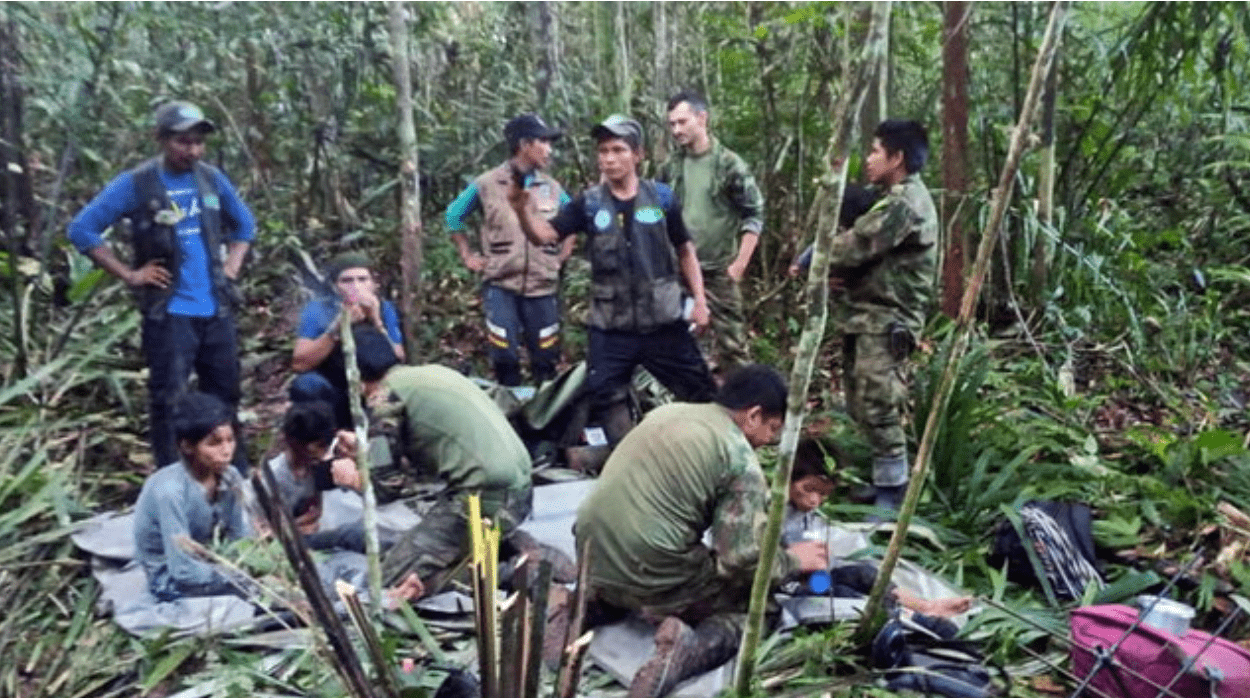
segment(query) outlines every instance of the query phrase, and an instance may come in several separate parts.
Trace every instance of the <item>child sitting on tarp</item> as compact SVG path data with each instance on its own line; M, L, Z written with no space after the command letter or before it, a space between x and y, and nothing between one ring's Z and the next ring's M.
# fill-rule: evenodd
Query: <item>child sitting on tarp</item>
M175 404L172 419L180 460L163 466L145 480L136 505L134 529L136 555L146 574L150 591L159 601L170 601L184 596L245 595L246 581L196 557L182 547L179 540L185 538L203 544L239 539L248 536L249 528L244 515L241 475L231 464L236 449L232 409L218 398L205 393L187 392Z
M323 492L342 486L359 492L361 485L360 475L354 460L354 439L341 438L336 434L334 414L329 403L322 401L294 403L284 417L282 428L284 447L281 453L268 461L282 502L286 504L297 528L305 537L305 541L310 548L320 550L342 549L364 553L364 523L358 520L329 529L322 528Z
M833 445L805 437L797 446L781 540L782 547L799 541L825 539L830 523L817 509L834 491L835 485L829 465L830 460L836 465L842 461L840 450ZM817 576L805 584L791 583L786 590L798 593L829 595L842 598L867 597L877 577L876 563L865 561L833 560L827 581ZM887 593L887 604L893 602L917 613L948 619L967 611L971 605L970 597L953 597L927 600L892 584Z

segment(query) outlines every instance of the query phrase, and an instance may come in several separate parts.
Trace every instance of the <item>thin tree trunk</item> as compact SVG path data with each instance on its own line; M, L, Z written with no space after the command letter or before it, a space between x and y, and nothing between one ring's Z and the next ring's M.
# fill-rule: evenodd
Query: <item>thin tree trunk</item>
M657 137L653 139L654 146L651 150L656 163L664 162L668 154L665 135L666 113L664 112L671 89L670 84L671 48L668 36L667 2L657 2L650 5L653 15L654 51L654 74L652 82L654 101L660 111L658 122Z
M28 236L33 230L33 201L21 195L24 180L29 193L29 174L22 147L22 90L19 71L22 64L16 24L10 15L0 27L0 106L0 152L0 164L4 186L0 196L0 222L7 244L9 278L12 284L11 293L13 304L14 379L25 377L27 368L27 336L24 312L23 275L18 273L19 256L24 253L25 241L20 233L19 217L25 217ZM6 8L6 16L12 11Z
M401 301L405 310L406 328L406 351L408 356L418 356L417 330L421 309L419 286L423 263L422 254L422 224L420 218L419 153L413 111L409 41L407 25L407 9L405 3L391 3L389 7L389 25L392 53L392 64L396 89L398 116L397 135L399 140L401 161L398 177L400 182L400 213L402 290Z
M538 99L537 106L540 113L545 111L552 85L555 84L559 63L553 26L553 13L552 2L545 1L533 3L533 35L538 48L539 58L539 65L535 75L535 86Z
M823 178L813 206L819 221L814 253L806 284L808 315L796 352L796 358L790 379L786 421L780 444L776 471L773 479L768 524L760 544L760 557L753 584L746 628L738 656L737 693L743 697L750 694L768 594L771 587L771 574L777 554L794 456L806 411L809 386L828 315L828 285L829 251L837 231L837 214L843 194L849 156L858 134L858 118L870 88L872 67L885 47L885 36L890 10L889 1L873 4L867 37L860 55L842 72L852 80L842 91L832 119L835 129L830 141L827 162L833 163L832 171ZM848 51L845 60L852 60Z
M1025 148L1029 127L1034 117L1043 82L1055 55L1069 3L1064 0L1054 5L1011 140L1009 150L995 190L988 222L982 235L972 273L963 296L952 346L938 386L912 470L909 485L898 516L898 520L856 633L857 639L865 642L875 634L885 592L902 549L909 525L925 482L938 427L944 415L954 383L956 370L969 344L975 308L1003 221L1007 205L1012 197L1014 182Z
M626 19L627 5L624 1L615 3L614 32L616 39L615 63L617 67L618 109L622 114L630 115L630 106L632 102L632 72L630 64L628 28L628 23Z
M1041 227L1036 236L1031 253L1031 278L1032 300L1035 304L1040 301L1048 280L1048 252L1047 235L1053 226L1055 171L1055 121L1058 58L1057 54L1047 74L1045 92L1042 102L1041 126L1041 154L1038 178L1038 216Z
M968 187L967 156L969 146L968 135L968 27L971 10L970 2L944 2L943 79L942 105L943 111L942 167L943 183L943 207L946 217L941 270L941 311L951 318L957 317L963 292L966 261L966 237L963 204Z

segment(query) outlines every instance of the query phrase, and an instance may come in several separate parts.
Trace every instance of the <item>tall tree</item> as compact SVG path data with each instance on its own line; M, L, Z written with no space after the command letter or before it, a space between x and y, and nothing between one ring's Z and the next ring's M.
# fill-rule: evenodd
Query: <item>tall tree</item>
M408 11L404 2L389 4L389 27L392 55L392 64L398 114L397 128L400 156L399 173L402 291L401 296L406 318L406 351L408 356L418 356L417 329L421 312L421 300L418 293L423 262L422 227L420 214L419 155L414 117L408 26Z
M1038 180L1038 203L1037 212L1041 230L1037 231L1031 253L1030 285L1032 300L1035 304L1040 301L1047 285L1048 275L1048 253L1047 236L1053 225L1055 176L1055 120L1057 80L1059 53L1051 64L1046 80L1040 120L1041 146Z
M942 172L943 180L942 209L945 214L941 280L941 307L946 316L957 317L963 292L966 242L964 201L969 184L967 155L969 147L968 130L968 28L972 4L962 1L944 2L942 120Z

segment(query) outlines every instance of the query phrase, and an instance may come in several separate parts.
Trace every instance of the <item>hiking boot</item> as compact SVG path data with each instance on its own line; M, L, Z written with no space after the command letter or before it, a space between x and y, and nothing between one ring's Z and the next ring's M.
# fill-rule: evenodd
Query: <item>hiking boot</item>
M732 629L714 621L705 621L693 630L678 618L669 616L660 624L655 636L655 649L651 658L638 670L631 683L628 698L658 698L667 695L683 681L718 667L732 657L737 649L738 635Z
M576 582L578 570L576 564L566 554L554 547L540 542L526 531L515 529L508 535L508 542L518 553L527 556L529 564L537 565L541 561L548 561L552 567L552 581L556 583L567 584Z

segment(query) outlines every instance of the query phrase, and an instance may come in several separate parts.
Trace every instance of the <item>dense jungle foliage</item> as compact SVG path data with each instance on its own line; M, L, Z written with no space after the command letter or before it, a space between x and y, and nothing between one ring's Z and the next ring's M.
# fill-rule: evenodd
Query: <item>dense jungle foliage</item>
M110 178L155 152L149 125L153 106L175 96L200 104L221 127L206 158L228 173L260 220L257 240L243 274L247 308L240 314L245 412L253 457L268 447L284 402L294 322L306 296L297 264L354 248L374 254L383 284L397 300L401 289L399 116L387 6L380 3L19 3L0 4L0 227L0 586L8 596L0 617L0 696L164 695L199 683L219 695L342 695L337 679L313 652L256 655L224 639L132 639L95 612L97 586L66 536L75 522L100 510L130 506L152 465L145 442L146 402L137 313L127 291L67 244L65 224ZM960 362L956 390L944 415L918 520L936 535L914 538L905 554L986 601L967 631L1016 672L1016 695L1068 695L1065 650L1043 628L1065 632L1065 615L1040 593L1009 583L986 559L993 524L1028 499L1076 499L1095 507L1095 536L1109 581L1137 585L1146 571L1165 579L1184 567L1177 594L1200 611L1195 624L1210 629L1236 613L1223 634L1250 639L1241 593L1250 578L1245 549L1250 533L1216 510L1222 502L1250 512L1250 5L1239 3L1089 3L1072 5L1052 81L1053 155L1043 117L1022 166L978 313L977 339ZM831 131L830 115L865 19L858 3L707 3L459 2L407 4L422 242L417 304L402 308L413 357L487 375L477 285L449 243L441 211L470 178L505 159L500 127L513 114L534 109L570 134L557 145L553 174L573 191L597 178L588 127L614 110L637 116L648 131L648 172L666 151L664 99L681 86L708 94L714 133L752 164L768 205L764 234L745 283L755 358L787 370L806 309L785 267L817 231L805 228ZM976 246L1050 8L1049 3L901 3L893 5L883 95L864 110L865 131L886 114L925 121L934 147L925 180L940 198L948 259L965 262ZM760 693L878 695L844 629L833 629L764 648ZM830 429L855 453L866 453L840 407L838 328L830 325L812 388L812 423ZM953 326L936 308L918 357L913 388L915 436L926 420ZM583 358L586 263L575 259L565 274L566 359ZM398 634L390 649L399 656L424 656L419 644ZM836 518L860 519L864 510L842 500L825 507ZM848 493L868 475L866 456L839 486ZM963 67L943 50L963 46ZM946 94L967 96L961 111Z

